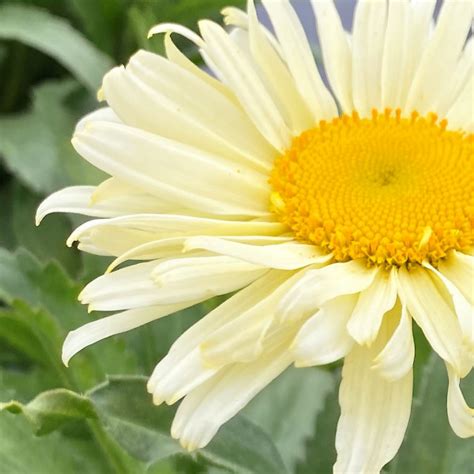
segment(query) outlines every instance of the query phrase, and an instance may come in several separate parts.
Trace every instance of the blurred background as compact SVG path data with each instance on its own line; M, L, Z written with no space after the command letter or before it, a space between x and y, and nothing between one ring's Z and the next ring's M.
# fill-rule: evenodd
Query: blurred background
M157 22L174 21L195 29L196 20L205 17L218 20L220 8L229 5L244 6L245 0L0 0L0 474L41 473L197 473L330 474L335 457L334 439L338 414L337 395L340 367L290 369L262 393L238 416L225 426L208 448L189 456L168 435L174 407L153 407L144 387L147 376L175 339L191 324L222 301L222 297L89 348L72 360L70 369L61 365L61 345L67 332L94 318L76 300L81 287L106 269L107 259L83 254L64 243L71 230L81 222L79 217L58 215L48 217L38 229L33 225L36 208L46 195L70 184L97 184L102 176L77 156L69 143L75 123L82 115L97 108L96 93L104 73L113 65L123 63L139 47L162 53L162 37L146 39L147 30ZM421 334L417 333L415 402L407 438L397 458L385 470L397 474L447 473L461 474L474 472L474 442L457 440L448 427L445 405L447 381L443 365L432 355ZM314 19L307 0L294 1L313 44L315 39ZM345 25L349 30L355 2L351 0L337 1ZM182 51L199 63L196 51L185 41L176 40ZM472 405L474 393L463 387Z

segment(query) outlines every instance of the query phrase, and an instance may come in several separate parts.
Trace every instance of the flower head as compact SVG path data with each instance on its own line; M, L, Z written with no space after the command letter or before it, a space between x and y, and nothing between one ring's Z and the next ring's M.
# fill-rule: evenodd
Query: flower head
M230 7L222 12L231 32L210 21L199 22L200 35L176 24L154 26L150 34L165 33L166 58L142 50L105 76L100 95L109 105L85 117L78 125L73 140L76 150L88 161L112 176L97 187L71 187L51 195L38 209L38 220L52 212L74 212L96 217L75 230L68 241L86 252L117 257L104 275L87 285L79 298L93 310L122 311L70 332L64 346L64 362L88 345L221 294L237 292L182 335L152 373L147 387L156 404L181 402L171 432L188 450L206 446L223 423L237 413L250 399L291 364L301 367L329 363L345 358L340 391L341 414L336 437L338 456L335 472L377 472L394 457L402 441L409 418L412 396L413 318L446 365L449 376L448 413L453 430L461 437L474 436L473 410L465 403L458 383L473 367L474 341L474 148L472 39L468 39L474 6L470 0L446 0L433 29L434 1L359 0L351 35L344 30L332 0L313 0L328 87L321 76L295 11L287 0L263 0L275 33L259 24L252 0L246 12ZM182 34L196 44L215 78L194 65L173 45L172 33ZM128 259L136 263L117 270Z

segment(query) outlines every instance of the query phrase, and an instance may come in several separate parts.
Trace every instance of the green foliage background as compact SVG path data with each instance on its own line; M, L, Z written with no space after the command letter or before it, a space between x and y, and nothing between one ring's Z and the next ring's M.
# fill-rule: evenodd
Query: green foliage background
M168 435L174 407L154 407L145 389L146 376L180 333L219 303L213 300L120 337L112 338L84 351L72 360L69 370L62 365L59 352L66 333L92 318L76 300L82 286L106 267L105 259L85 255L64 246L65 239L79 220L68 216L50 216L40 228L34 228L34 212L45 195L69 184L96 184L102 177L75 154L69 142L77 118L97 107L95 94L104 72L114 64L123 63L139 47L161 53L161 38L145 39L149 26L162 21L181 22L193 28L197 19L204 17L218 18L219 9L228 4L242 5L244 0L0 0L0 473L146 473L162 474L287 473L298 474L329 473L335 458L334 437L339 410L337 402L338 368L288 370L223 428L208 447L190 456ZM442 363L431 353L421 334L417 334L416 380L413 413L406 440L397 458L385 469L392 474L425 473L470 474L474 469L474 443L457 439L449 429L445 409L447 379ZM195 51L185 42L179 46L197 60ZM474 387L464 387L472 401Z

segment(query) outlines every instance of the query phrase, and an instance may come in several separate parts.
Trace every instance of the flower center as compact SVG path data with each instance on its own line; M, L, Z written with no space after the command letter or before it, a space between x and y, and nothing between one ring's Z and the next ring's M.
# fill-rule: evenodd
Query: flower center
M332 253L338 262L367 257L369 263L392 266L429 261L435 264L451 249L466 250L474 245L474 134L446 130L446 121L438 122L434 113L422 118L415 111L410 118L402 118L399 111L393 114L388 110L383 113L373 112L371 118L362 119L356 114L336 118L330 123L322 121L315 127L295 138L285 154L277 158L270 179L273 190L271 197L271 208L283 223L290 227L298 240L312 243Z

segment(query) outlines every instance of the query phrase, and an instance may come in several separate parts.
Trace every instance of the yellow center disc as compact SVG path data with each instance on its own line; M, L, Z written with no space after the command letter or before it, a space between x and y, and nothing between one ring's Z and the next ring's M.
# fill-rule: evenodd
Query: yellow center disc
M399 111L393 114L388 110L382 114L374 111L371 118L362 119L356 114L336 118L330 123L324 122L296 137L285 154L277 158L270 179L273 190L271 207L281 221L290 227L298 240L312 243L332 253L337 261L364 258L374 264L401 266L407 262L418 263L427 260L435 264L451 249L466 250L474 245L474 134L446 130L446 121L439 123L434 113L424 118L414 112L410 118L401 118Z

